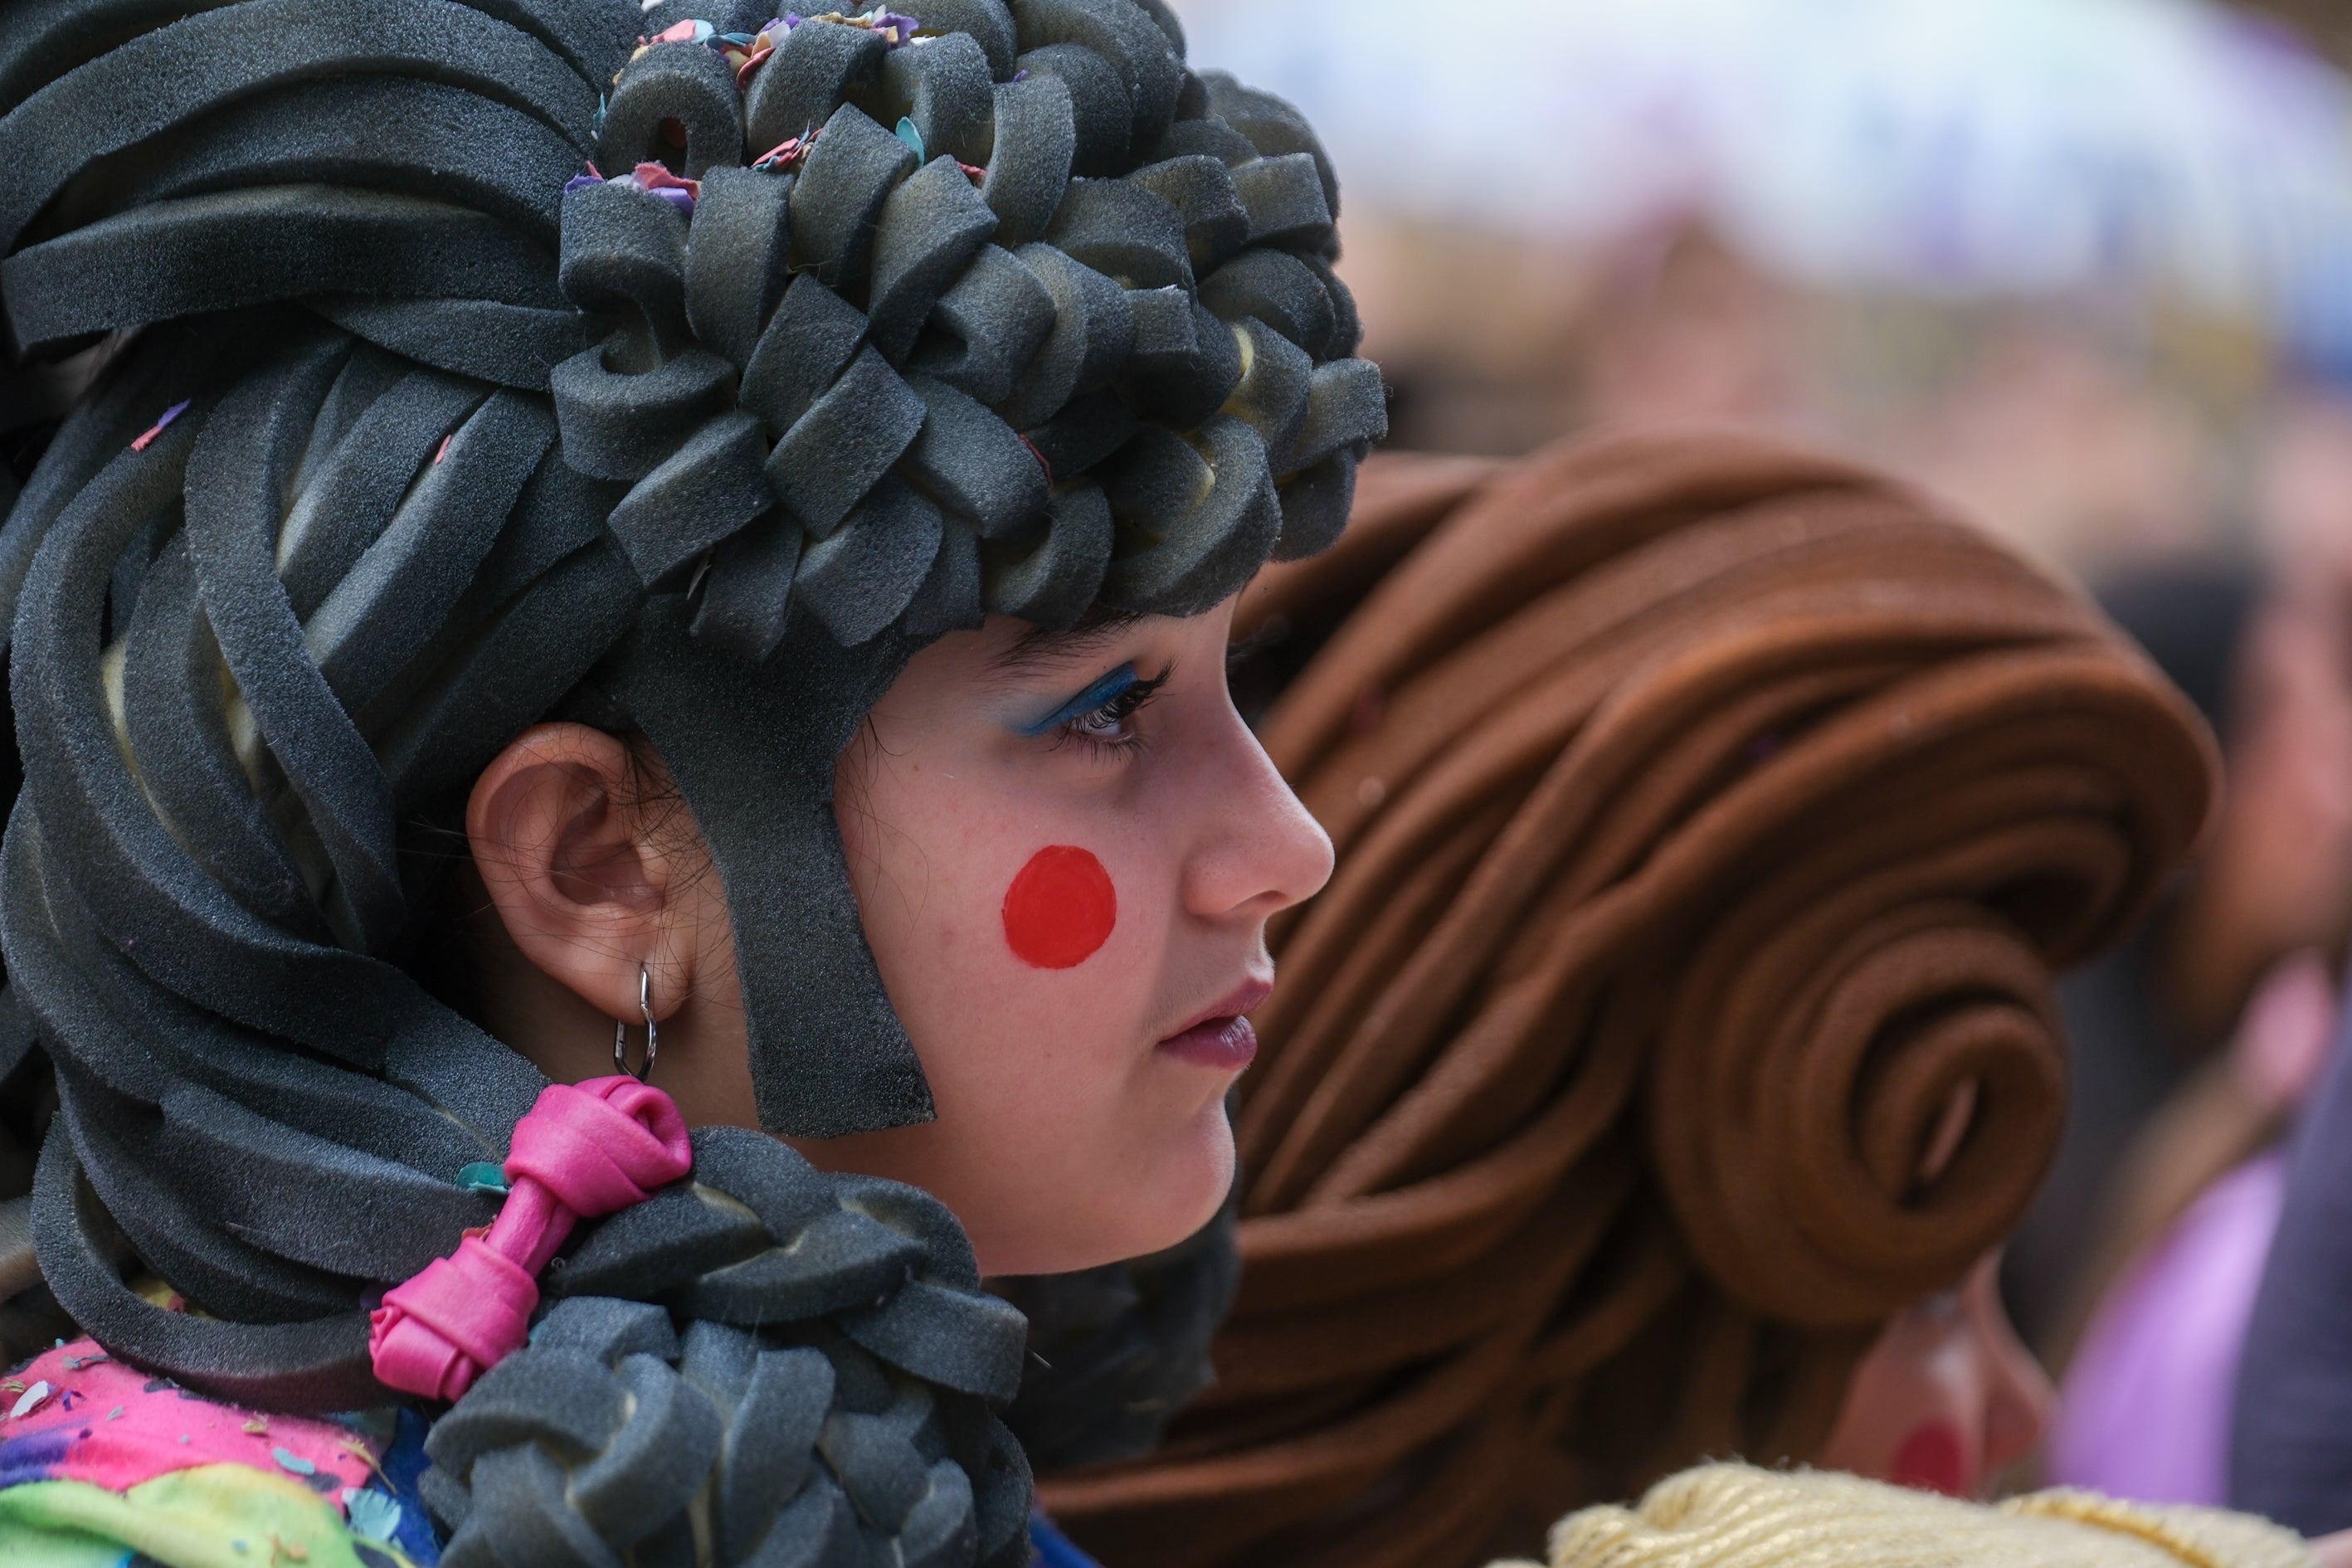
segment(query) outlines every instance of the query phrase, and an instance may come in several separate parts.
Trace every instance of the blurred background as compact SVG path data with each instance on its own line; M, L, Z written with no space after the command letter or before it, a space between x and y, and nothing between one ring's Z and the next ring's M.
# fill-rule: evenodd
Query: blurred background
M1342 265L1391 389L1394 447L1509 456L1596 427L1704 422L1758 429L1850 453L1909 478L2086 584L2209 715L2226 742L2233 795L2202 866L2134 947L2068 984L2077 1090L2061 1167L2004 1263L2003 1293L2027 1339L2063 1373L2096 1314L2233 1174L2271 1157L2326 1053L2352 906L2352 9L2330 0L1568 0L1433 6L1413 0L1174 0L1195 57L1293 100L1318 128L1344 179ZM2236 1270L2208 1339L2221 1403L2275 1198L2231 1211ZM2110 1352L2077 1403L2099 1420L2162 1420L2167 1413L2116 1404L2139 1379ZM2185 1484L2096 1469L2061 1476L2147 1493Z
M1395 386L1398 445L1508 455L1592 424L1701 418L1768 427L1864 452L1935 486L2053 559L2080 570L2256 547L2275 448L2338 412L2336 381L2352 364L2352 96L2327 47L2352 49L2352 21L2324 22L2318 0L2275 11L2185 0L1580 0L1434 8L1412 0L1177 0L1195 55L1295 101L1318 128L1345 178L1343 273L1362 301L1373 353Z

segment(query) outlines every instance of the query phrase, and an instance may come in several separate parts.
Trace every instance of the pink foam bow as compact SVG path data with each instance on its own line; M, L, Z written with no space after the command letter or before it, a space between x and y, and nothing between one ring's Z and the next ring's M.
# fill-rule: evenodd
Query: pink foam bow
M580 1220L625 1210L689 1173L693 1162L686 1124L671 1097L626 1075L547 1088L515 1129L504 1171L512 1185L503 1209L486 1233L468 1233L453 1257L437 1259L387 1295L371 1318L371 1351L376 1378L390 1388L441 1400L457 1400L486 1370L527 1343L530 1317L539 1300L538 1276Z

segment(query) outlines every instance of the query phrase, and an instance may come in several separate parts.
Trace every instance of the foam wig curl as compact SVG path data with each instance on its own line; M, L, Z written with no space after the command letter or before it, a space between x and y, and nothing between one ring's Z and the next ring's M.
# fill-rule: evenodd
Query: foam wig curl
M555 713L647 735L709 840L735 923L759 1114L769 1132L829 1136L928 1118L929 1090L866 947L832 813L836 756L915 649L993 610L1059 628L1097 607L1188 616L1234 594L1266 559L1319 550L1345 523L1356 460L1383 429L1382 392L1332 266L1336 184L1308 127L1281 102L1187 68L1176 23L1155 0L924 0L918 17L540 0L41 0L0 15L0 290L17 352L106 357L0 531L23 786L0 855L11 1060L45 1048L59 1090L33 1195L39 1261L58 1300L117 1356L220 1397L299 1413L383 1403L367 1353L367 1309L492 1213L455 1173L502 1154L541 1079L408 973L440 858L404 852L519 731ZM1022 1317L982 1291L953 1216L912 1188L819 1173L772 1137L700 1131L693 1179L587 1232L545 1279L553 1310L435 1427L429 1501L453 1535L447 1563L818 1563L888 1551L909 1567L1018 1560L1030 1487L1022 1448L995 1416L1021 1383ZM123 1282L140 1267L203 1311L162 1311Z

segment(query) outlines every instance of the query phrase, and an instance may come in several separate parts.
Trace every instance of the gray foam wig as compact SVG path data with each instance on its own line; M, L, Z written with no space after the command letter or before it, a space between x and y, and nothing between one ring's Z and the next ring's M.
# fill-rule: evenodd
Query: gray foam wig
M919 33L885 14L775 21L755 6L592 0L16 0L0 16L0 294L20 353L110 344L106 373L64 423L0 531L23 787L0 848L0 929L11 999L56 1065L60 1108L42 1153L34 1215L42 1268L60 1302L117 1355L220 1396L314 1412L381 1402L366 1357L366 1308L492 1213L455 1173L499 1156L542 1080L404 970L436 865L402 850L523 727L555 711L646 732L711 843L736 928L760 1115L769 1131L824 1136L927 1118L929 1091L866 948L832 814L834 764L868 708L924 642L997 611L1057 628L1097 606L1186 616L1234 594L1267 558L1318 550L1344 525L1357 458L1383 428L1381 387L1332 266L1336 185L1309 130L1281 102L1185 68L1181 33L1156 0L924 0ZM909 1188L819 1174L772 1138L698 1132L694 1179L589 1232L551 1271L546 1323L435 1427L431 1496L458 1565L533 1562L1017 1562L1029 1483L1019 1447L993 1416L1020 1384L1021 1317L982 1291L952 1216ZM123 1283L127 1253L205 1311L163 1312Z

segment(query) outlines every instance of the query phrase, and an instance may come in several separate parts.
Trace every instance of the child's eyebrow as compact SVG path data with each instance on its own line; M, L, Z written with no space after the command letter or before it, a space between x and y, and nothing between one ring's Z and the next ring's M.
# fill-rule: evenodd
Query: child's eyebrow
M1047 664L1081 657L1117 640L1145 616L1136 611L1097 609L1066 630L1057 632L1034 626L992 661L997 674L1010 676L1026 675Z

